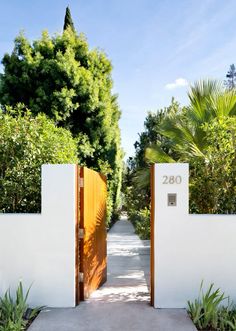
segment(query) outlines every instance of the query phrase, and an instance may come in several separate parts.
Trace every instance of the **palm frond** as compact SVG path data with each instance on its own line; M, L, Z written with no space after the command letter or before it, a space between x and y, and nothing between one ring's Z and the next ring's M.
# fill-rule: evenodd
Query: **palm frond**
M188 115L196 122L203 123L209 120L210 118L215 117L214 113L212 109L212 101L217 95L221 95L223 91L223 87L221 83L215 80L206 79L208 80L200 80L194 83L190 88L188 95L190 102L190 107L191 111Z
M145 159L146 159L148 163L174 163L175 161L175 160L165 153L159 145L153 145L150 147L146 148L145 153Z
M214 98L212 99L212 103L215 114L215 116L219 118L227 116L235 116L236 112L236 95L234 91L230 91L226 92L223 92L225 93L216 96L214 100Z
M146 168L141 168L136 170L133 175L132 180L133 184L141 190L144 189L148 188L150 185L150 168L148 167L144 167Z

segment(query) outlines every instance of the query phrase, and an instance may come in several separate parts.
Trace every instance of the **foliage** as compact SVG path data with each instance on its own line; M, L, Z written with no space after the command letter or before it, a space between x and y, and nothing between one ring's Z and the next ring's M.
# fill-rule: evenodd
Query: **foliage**
M149 111L144 123L144 128L145 128L143 132L139 134L139 140L134 143L135 150L134 165L135 169L141 168L146 166L147 164L145 157L145 151L147 147L151 147L153 144L157 144L166 154L170 155L174 154L171 147L172 144L170 139L161 133L159 129L164 120L168 117L174 117L178 115L181 110L179 103L174 100L173 98L169 107L164 107L166 108L158 110L155 112L150 112Z
M150 208L145 207L145 208L142 209L138 211L136 210L130 210L129 213L129 218L130 220L133 224L135 228L135 233L139 235L139 236L142 240L146 240L150 239Z
M227 87L228 90L231 90L235 88L236 86L236 69L234 64L231 64L229 70L226 75L227 80L224 82L226 87Z
M31 110L33 117L43 112L54 121L57 126L69 129L78 142L78 157L81 164L107 175L111 208L118 208L120 195L122 171L123 166L122 162L123 154L121 148L119 123L120 113L116 96L111 93L113 83L111 76L112 66L106 55L101 50L90 50L84 34L79 35L69 27L64 30L63 34L50 37L48 33L44 31L41 38L32 43L21 33L15 40L13 52L5 55L2 61L4 73L0 75L0 103L5 107L9 105L14 107L18 102L22 103Z
M149 165L153 163L186 162L190 163L190 211L194 213L235 213L236 161L235 154L236 116L236 95L235 90L225 90L222 85L216 81L207 80L197 82L191 87L189 93L189 106L181 108L178 103L173 100L171 106L156 113L148 113L145 123L145 131L141 133L139 141L135 143L136 152L135 157L129 159L125 176L124 187L126 191L126 205L131 218L133 211L138 211L149 207L150 201L150 190Z
M5 212L40 212L41 206L41 165L48 163L77 163L77 145L70 132L62 128L57 128L51 120L47 119L45 115L40 114L33 118L29 112L19 105L14 109L8 108L8 112L0 112L0 211Z
M127 210L129 218L134 221L133 223L138 234L143 238L148 239L150 234L150 216L149 218L150 210L150 169L145 159L145 150L149 147L153 147L153 144L158 144L163 151L164 156L168 154L173 155L171 147L171 140L160 133L159 128L161 124L167 116L178 114L180 111L180 106L173 98L170 107L159 110L155 113L149 112L144 124L145 129L139 136L139 140L135 142L134 146L135 148L135 155L133 158L129 158L126 167L124 174L123 186L123 190L125 194L125 207ZM138 222L135 221L137 218Z
M197 213L231 213L235 212L235 201L234 197L235 193L235 142L235 129L236 101L236 95L235 91L225 91L220 84L215 81L200 81L191 87L189 94L190 105L179 113L166 117L159 127L159 131L162 135L171 140L171 145L172 155L164 150L158 143L155 147L149 147L146 151L146 155L150 163L161 162L165 159L165 162L186 162L190 163L190 211Z
M71 15L71 13L68 5L66 8L65 18L64 19L64 24L63 28L64 32L69 26L75 33L75 30L73 22Z
M198 298L193 302L188 301L188 312L196 327L200 330L210 330L221 331L236 330L236 311L232 303L230 303L229 298L227 298L221 292L219 288L214 291L214 284L211 284L209 288L205 293L203 290L203 283L202 281ZM226 299L228 299L226 306L224 303Z
M181 113L173 116L167 116L159 128L161 134L170 139L172 143L171 148L175 153L173 160L177 161L188 162L189 159L193 157L204 157L204 151L207 146L207 143L205 137L206 134L203 128L204 123L209 123L216 118L220 119L221 118L231 117L236 115L236 95L234 91L225 91L222 86L222 85L215 81L200 81L190 88L189 97L190 104L189 104L188 108L184 109ZM162 148L162 154L165 152Z
M205 137L206 146L204 150L204 156L192 158L189 160L190 164L190 211L197 213L221 213L232 214L236 213L236 200L235 195L236 191L236 156L235 152L236 148L235 142L236 132L236 117L229 118L215 119L209 123L205 123L202 127Z
M29 309L27 302L28 297L30 289L30 287L24 295L23 286L21 282L20 282L16 291L15 298L14 300L9 289L1 299L0 297L0 331L22 331L27 325L29 320L33 319L39 312L41 308Z

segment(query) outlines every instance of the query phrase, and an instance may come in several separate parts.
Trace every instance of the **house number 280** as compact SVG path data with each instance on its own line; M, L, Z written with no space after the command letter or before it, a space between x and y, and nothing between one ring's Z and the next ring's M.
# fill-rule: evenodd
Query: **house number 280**
M161 183L166 184L181 184L182 180L182 177L178 175L179 176L163 176L163 182Z

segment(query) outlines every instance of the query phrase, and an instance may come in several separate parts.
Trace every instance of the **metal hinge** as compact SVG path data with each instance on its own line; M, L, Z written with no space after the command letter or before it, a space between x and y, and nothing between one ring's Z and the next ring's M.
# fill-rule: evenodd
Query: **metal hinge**
M79 282L84 282L84 273L80 272L79 275Z
M80 188L83 188L84 186L84 178L81 178L80 176L79 183Z
M79 239L83 239L84 237L84 230L85 229L81 228L79 230Z

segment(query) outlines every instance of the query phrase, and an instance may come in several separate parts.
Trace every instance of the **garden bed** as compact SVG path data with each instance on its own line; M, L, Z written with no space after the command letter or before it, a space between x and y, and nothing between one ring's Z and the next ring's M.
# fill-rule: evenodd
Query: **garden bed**
M205 293L203 290L203 281L200 287L199 297L192 302L188 301L188 313L194 324L198 330L203 331L236 331L236 307L234 303L230 299L224 295L219 288L214 291L214 284L211 284L209 288Z
M20 282L15 294L14 299L11 294L10 289L6 292L4 296L0 298L0 330L5 331L20 331L27 330L39 313L43 307L29 308L27 301L30 289L26 290L28 291L24 295L22 283Z

